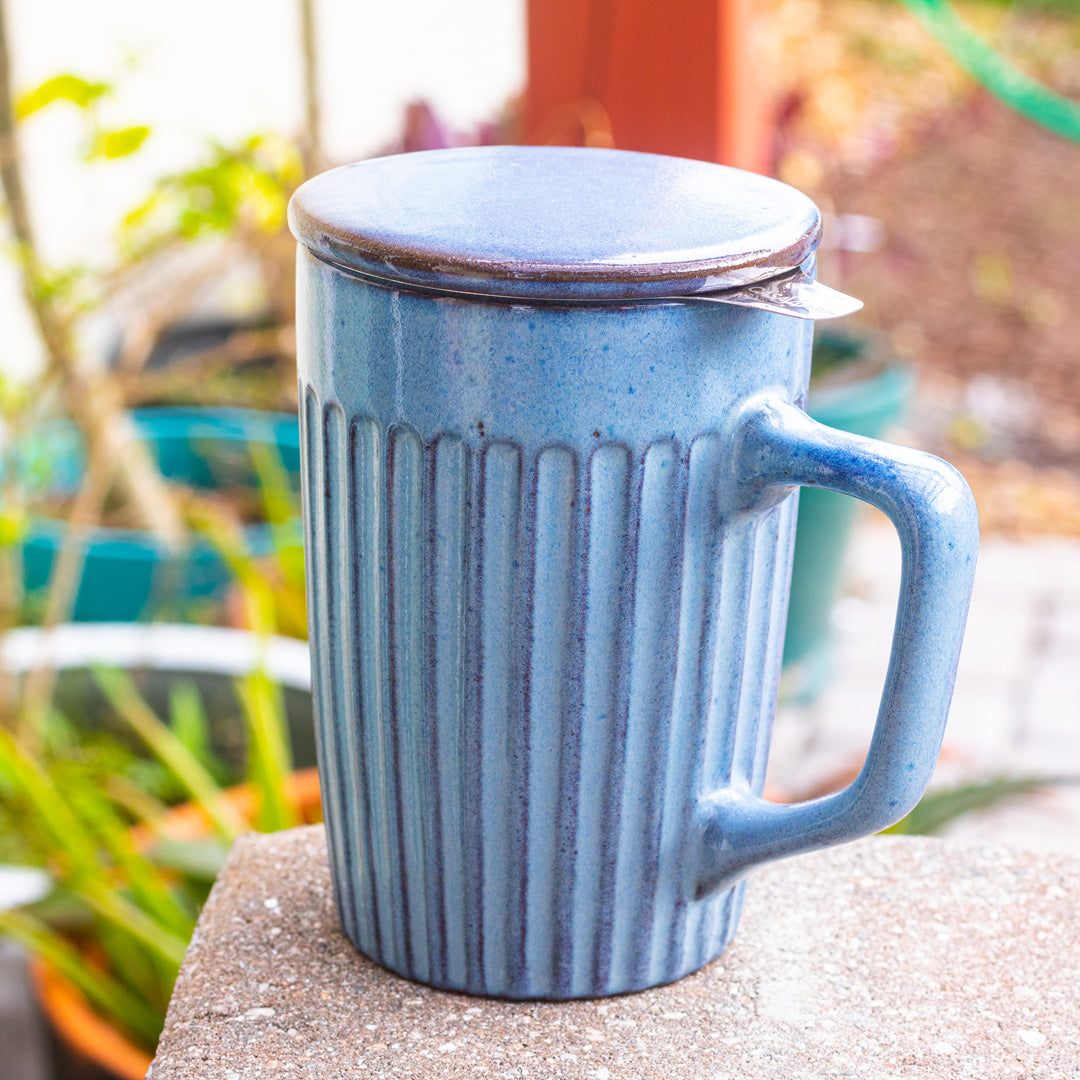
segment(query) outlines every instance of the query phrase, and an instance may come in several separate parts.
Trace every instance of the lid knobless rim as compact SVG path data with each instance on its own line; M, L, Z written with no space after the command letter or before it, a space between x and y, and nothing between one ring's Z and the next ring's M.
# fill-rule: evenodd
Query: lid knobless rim
M418 288L442 294L494 299L575 302L632 301L716 293L761 283L805 267L820 244L822 229L821 213L809 198L799 235L792 241L793 228L777 237L782 246L680 261L557 262L489 260L472 253L465 257L399 240L389 243L333 222L306 204L319 185L335 175L367 164L359 161L310 179L295 192L288 207L288 222L296 238L315 258L343 272L383 285ZM762 176L763 183L787 186ZM626 151L594 151L606 154L622 154ZM388 159L367 159L373 163Z

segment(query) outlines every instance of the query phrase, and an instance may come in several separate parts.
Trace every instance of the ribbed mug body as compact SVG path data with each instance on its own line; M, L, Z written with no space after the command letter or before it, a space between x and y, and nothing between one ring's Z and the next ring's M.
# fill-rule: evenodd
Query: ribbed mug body
M702 795L729 786L761 792L779 672L795 518L795 496L749 513L730 504L733 419L750 399L767 392L801 404L809 371L811 324L777 315L711 303L524 304L437 295L370 283L300 250L299 357L309 615L320 770L336 901L346 933L362 952L393 971L442 988L508 997L565 998L623 992L673 980L719 955L735 930L743 886L695 899L700 842L694 812Z

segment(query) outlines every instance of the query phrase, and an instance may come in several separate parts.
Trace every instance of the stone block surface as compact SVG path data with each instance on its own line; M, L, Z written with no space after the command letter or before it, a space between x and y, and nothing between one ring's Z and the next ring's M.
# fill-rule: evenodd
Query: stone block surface
M956 1078L1080 1078L1080 861L1063 856L921 838L877 838L759 869L750 879L741 927L727 953L702 971L667 987L622 997L566 1003L528 1003L485 1000L432 990L390 975L357 953L340 931L333 907L323 829L314 827L238 841L202 915L173 997L151 1080L237 1080L284 1077L314 1080L367 1077L606 1080L770 1080Z

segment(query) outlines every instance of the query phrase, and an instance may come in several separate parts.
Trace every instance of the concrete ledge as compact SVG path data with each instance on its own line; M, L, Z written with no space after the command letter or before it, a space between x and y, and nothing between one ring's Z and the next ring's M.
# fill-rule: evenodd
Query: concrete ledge
M155 1080L246 1080L250 1077L343 1078L347 1077L486 1078L757 1080L960 1078L1080 1078L1080 860L920 838L878 838L760 869L750 880L741 927L727 953L705 970L674 985L635 995L567 1004L506 1003L441 993L389 975L358 954L337 928L321 826L239 840L200 920L174 993L164 1034L150 1076Z

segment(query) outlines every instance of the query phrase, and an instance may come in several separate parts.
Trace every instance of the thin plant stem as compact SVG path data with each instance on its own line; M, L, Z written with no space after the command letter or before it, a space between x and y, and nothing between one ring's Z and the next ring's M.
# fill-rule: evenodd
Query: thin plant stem
M0 634L5 634L15 623L22 601L22 569L19 546L13 543L0 547ZM9 726L15 723L14 718L19 715L20 699L17 676L0 664L0 726Z
M153 460L136 436L130 418L124 411L115 378L109 373L83 370L73 350L70 322L49 286L49 276L36 241L23 182L14 113L7 16L4 0L0 0L0 181L7 204L25 301L38 329L46 358L46 374L58 374L63 404L82 431L90 451L96 448L110 461L123 491L147 527L173 551L181 546L185 534L180 514Z
M93 447L88 457L84 479L71 510L61 546L52 571L43 622L43 629L52 629L70 617L81 580L85 554L87 533L99 520L111 477L107 462L103 460L98 447ZM20 718L20 738L32 745L38 745L55 688L56 670L52 663L46 663L28 673Z
M301 34L301 56L303 80L304 121L305 127L302 142L305 175L311 176L322 168L323 152L321 136L321 99L319 87L319 71L315 0L299 0L299 7Z
M243 364L285 351L292 345L292 335L277 328L263 330L234 330L223 344L211 347L171 363L165 371L139 372L135 378L125 372L127 401L136 403L156 398L174 390L188 390L193 382L204 381L219 372L232 369Z

